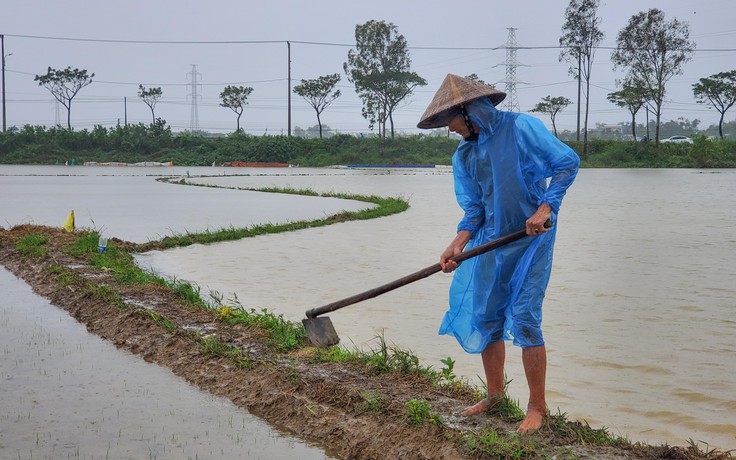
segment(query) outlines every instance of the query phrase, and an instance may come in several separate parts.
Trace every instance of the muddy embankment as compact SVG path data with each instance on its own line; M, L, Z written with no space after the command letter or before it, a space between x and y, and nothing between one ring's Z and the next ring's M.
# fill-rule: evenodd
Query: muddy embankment
M266 334L260 328L222 322L215 310L199 308L184 300L169 287L157 283L133 284L120 279L109 270L91 265L88 258L70 255L79 234L46 227L19 226L0 232L0 263L31 286L35 292L66 311L93 333L156 364L169 368L177 375L203 390L224 398L277 426L324 448L332 455L344 458L377 459L544 458L617 459L732 459L731 453L701 451L693 447L647 446L603 437L604 432L553 415L537 433L521 436L515 434L516 423L501 415L487 414L470 418L459 417L459 413L478 396L471 391L454 385L439 385L418 373L393 370L379 373L346 362L314 362L315 349L306 344L288 352L277 352L268 346ZM31 253L18 245L29 235L43 235L40 252ZM237 359L230 353L216 353L204 346L206 338L237 351ZM431 407L430 414L410 413L408 401L422 402L419 407ZM135 251L134 244L116 241L110 244Z

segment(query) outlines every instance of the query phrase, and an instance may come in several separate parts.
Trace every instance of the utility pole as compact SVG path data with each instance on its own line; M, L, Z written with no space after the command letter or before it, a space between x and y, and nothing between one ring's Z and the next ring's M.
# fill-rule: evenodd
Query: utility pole
M578 82L577 105L577 123L576 140L579 141L580 139L580 135L581 101L581 54L582 54L579 47L578 52L578 71L577 78Z
M2 71L2 104L3 126L3 133L7 132L6 131L6 107L5 84L5 63L4 40L4 35L0 33L0 54L2 57L2 65L1 63Z
M291 135L291 50L290 43L291 42L287 41L288 75L288 128L287 133L290 138Z

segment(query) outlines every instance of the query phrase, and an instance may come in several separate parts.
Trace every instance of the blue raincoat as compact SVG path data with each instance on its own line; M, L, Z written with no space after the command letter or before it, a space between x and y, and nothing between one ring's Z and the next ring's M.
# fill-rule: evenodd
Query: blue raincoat
M457 201L465 214L458 226L458 231L469 230L473 235L465 250L524 228L526 221L544 201L552 207L552 220L555 221L565 192L575 179L580 160L573 150L553 136L538 119L524 114L496 110L488 98L482 98L465 105L469 116L480 128L478 141L461 141L453 157L453 169ZM449 308L440 327L440 334L454 335L468 353L481 353L489 343L506 339L521 347L544 346L541 328L543 300L550 274L556 230L554 225L550 230L537 237L528 237L463 262L455 271L449 294Z

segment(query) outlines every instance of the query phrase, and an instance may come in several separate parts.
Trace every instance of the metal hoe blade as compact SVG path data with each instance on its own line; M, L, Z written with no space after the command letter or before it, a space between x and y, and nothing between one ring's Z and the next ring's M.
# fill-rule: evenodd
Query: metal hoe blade
M337 344L340 340L332 323L329 317L315 317L313 318L306 318L302 320L304 326L309 339L316 347L327 347Z

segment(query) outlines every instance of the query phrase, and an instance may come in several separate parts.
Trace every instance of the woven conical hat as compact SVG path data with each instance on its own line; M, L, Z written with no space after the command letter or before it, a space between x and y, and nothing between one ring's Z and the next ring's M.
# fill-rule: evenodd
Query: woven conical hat
M424 129L447 126L449 120L448 116L451 109L455 108L460 105L485 96L490 98L494 106L499 104L506 97L505 93L483 83L463 78L453 74L448 74L422 116L417 126Z

